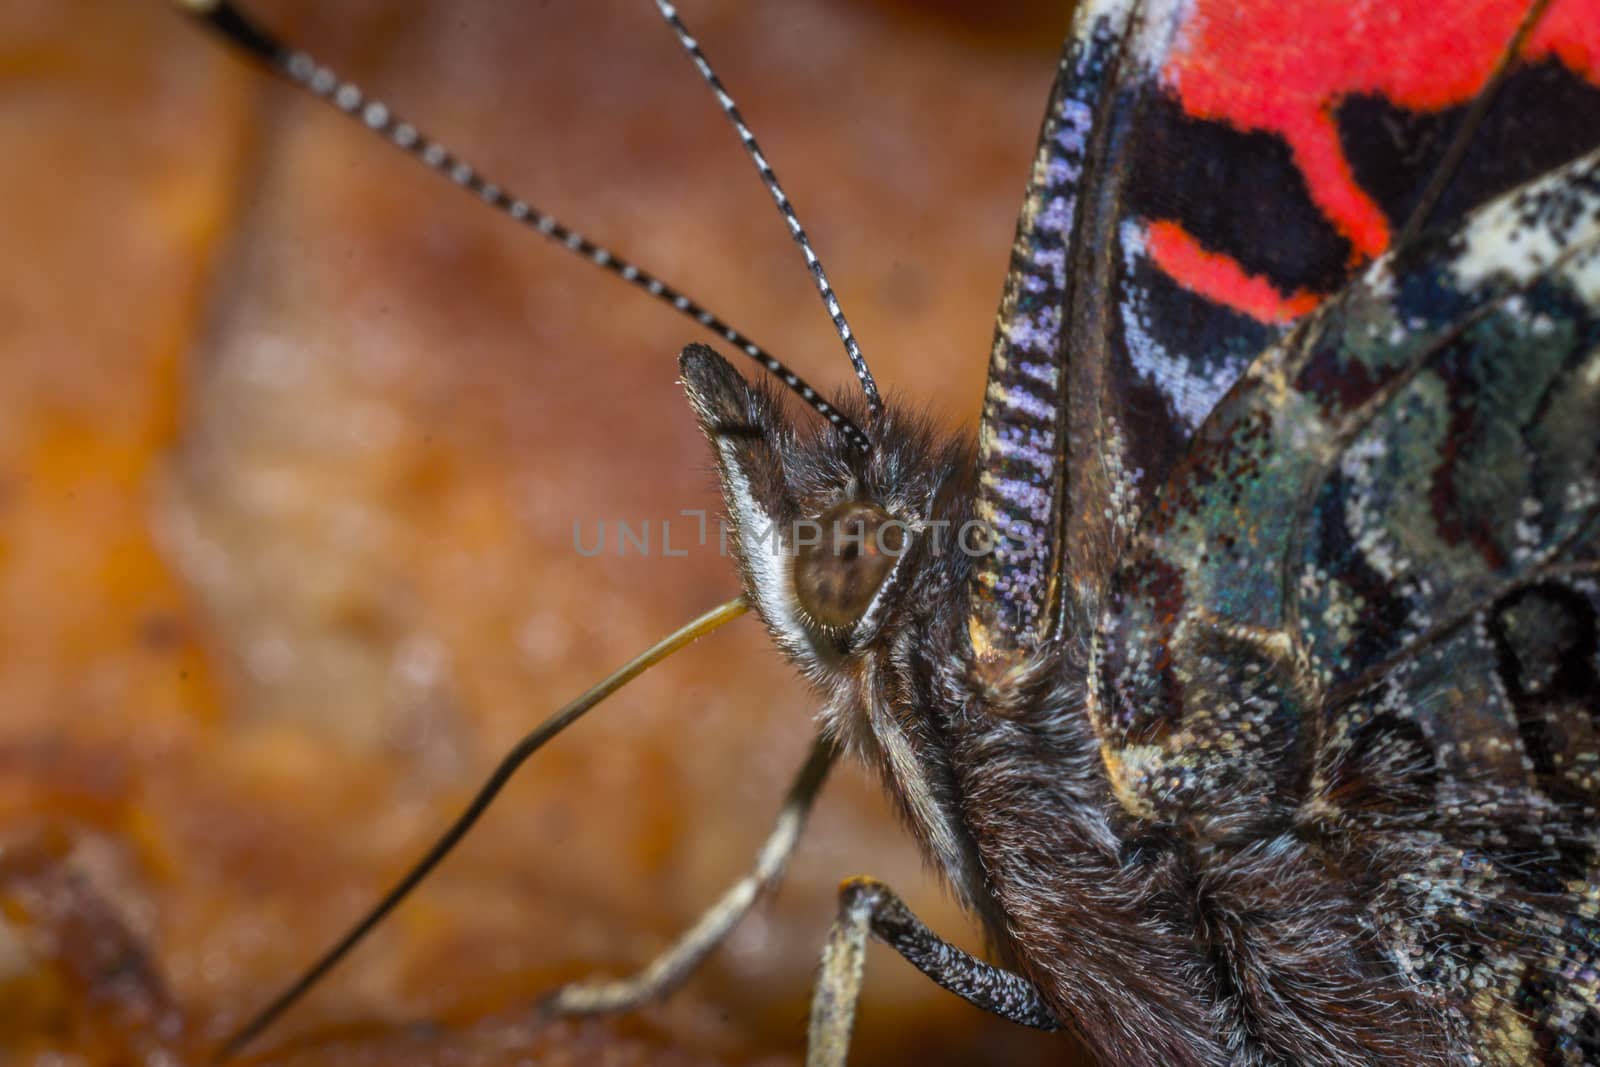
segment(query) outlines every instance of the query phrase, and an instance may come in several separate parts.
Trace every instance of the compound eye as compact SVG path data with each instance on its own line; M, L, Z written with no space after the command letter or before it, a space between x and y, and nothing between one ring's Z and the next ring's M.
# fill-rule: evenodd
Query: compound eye
M794 580L800 607L816 623L827 629L844 629L853 625L865 612L882 583L906 548L905 524L895 521L888 511L871 502L849 501L834 506L813 521L800 524L797 529Z

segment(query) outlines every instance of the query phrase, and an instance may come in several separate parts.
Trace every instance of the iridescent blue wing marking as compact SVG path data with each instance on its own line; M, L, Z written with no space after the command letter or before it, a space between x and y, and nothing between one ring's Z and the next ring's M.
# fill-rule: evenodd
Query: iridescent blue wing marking
M1126 0L1092 0L1081 5L1061 59L1021 217L996 329L980 430L978 515L996 535L995 551L981 560L972 579L969 635L982 658L1029 651L1060 627L1060 617L1081 599L1067 583L1094 583L1107 557L1105 528L1125 518L1127 508L1105 514L1127 477L1115 467L1121 448L1101 448L1114 420L1101 401L1112 390L1106 343L1115 311L1106 281L1117 273L1116 230L1122 219L1120 197L1128 164L1126 141L1159 63L1182 19L1177 5ZM1111 468L1082 459L1103 453Z

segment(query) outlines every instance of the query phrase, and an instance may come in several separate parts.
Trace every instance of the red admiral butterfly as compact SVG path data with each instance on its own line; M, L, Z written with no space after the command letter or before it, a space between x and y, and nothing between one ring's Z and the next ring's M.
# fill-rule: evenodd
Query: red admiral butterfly
M944 943L877 880L846 882L812 1002L808 1063L844 1062L870 935L970 1002L1030 1027L1072 1030L1107 1063L1600 1063L1600 820L1600 555L1600 7L1594 1L1304 4L1097 0L1079 10L1051 96L1000 311L977 445L938 434L878 392L817 260L731 101L702 64L801 244L862 385L858 397L833 404L688 301L672 300L765 367L826 420L804 431L765 381L750 382L707 345L686 347L679 363L691 404L716 458L747 598L781 649L822 692L822 732L754 872L637 981L566 987L545 1004L553 1014L621 1010L668 990L777 876L827 766L845 749L874 766L920 844L995 940L994 964ZM510 215L562 239L564 231L302 53L287 49L226 3L191 4L213 27ZM365 931L363 927L236 1037L248 1041ZM646 289L661 290L635 268L573 237L566 243ZM697 63L698 45L665 2L662 9Z

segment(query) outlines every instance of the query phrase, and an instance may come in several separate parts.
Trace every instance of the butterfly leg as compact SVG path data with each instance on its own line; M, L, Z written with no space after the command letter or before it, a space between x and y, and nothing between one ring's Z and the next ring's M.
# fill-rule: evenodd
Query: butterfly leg
M895 950L934 982L984 1010L1020 1024L1044 1030L1059 1030L1060 1024L1033 985L1023 977L976 958L941 939L911 913L904 903L884 884L868 877L848 878L840 887L840 907L823 951L820 972L814 989L808 1035L806 1067L844 1067L864 971L866 942L869 933Z
M663 997L678 987L751 909L762 894L777 883L798 841L807 816L840 750L830 739L819 737L791 786L774 827L759 852L753 870L727 890L675 943L636 973L623 979L584 981L565 985L543 1003L544 1012L554 1017L625 1012Z

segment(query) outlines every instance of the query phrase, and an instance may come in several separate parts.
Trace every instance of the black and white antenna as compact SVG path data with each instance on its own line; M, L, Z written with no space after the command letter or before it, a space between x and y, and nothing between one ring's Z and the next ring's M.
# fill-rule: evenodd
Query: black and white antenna
M696 39L682 21L675 6L667 0L656 0L657 7L713 92L725 115L733 125L743 146L788 225L794 240L799 246L819 292L860 382L870 415L875 417L882 409L882 401L870 370L822 267L789 199L729 93L710 65Z
M592 241L480 175L476 169L352 83L346 81L307 52L288 45L251 20L229 0L176 0L179 7L293 84L334 105L341 112L502 213L659 300L735 346L778 379L863 452L871 450L864 432L778 359L696 301L649 272ZM764 174L804 248L865 389L870 411L879 407L877 392L805 237L765 164L756 156ZM703 73L715 80L696 51ZM741 122L741 136L754 146ZM670 16L682 36L682 25Z

